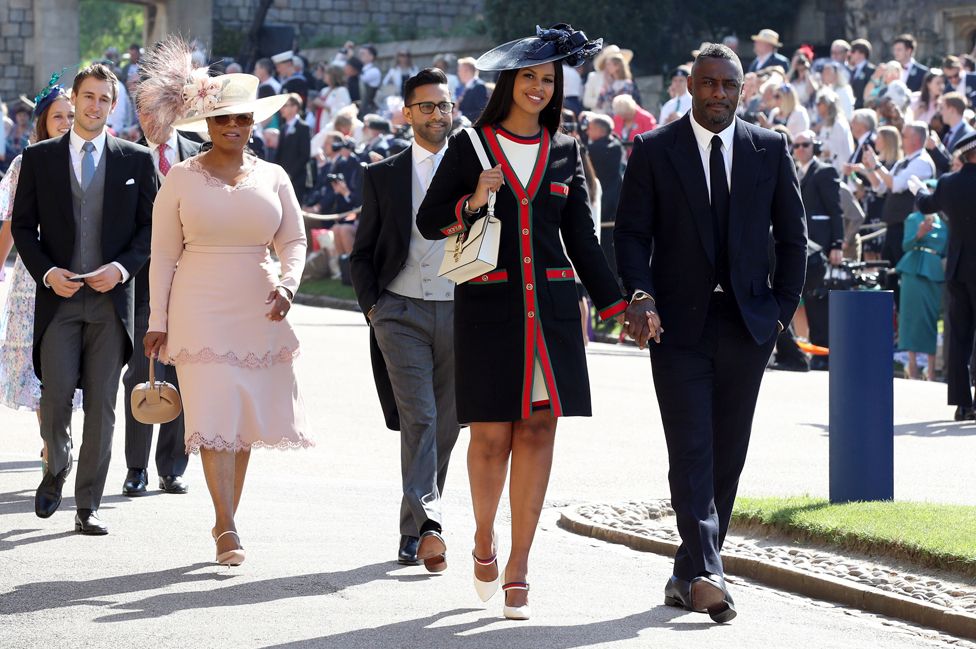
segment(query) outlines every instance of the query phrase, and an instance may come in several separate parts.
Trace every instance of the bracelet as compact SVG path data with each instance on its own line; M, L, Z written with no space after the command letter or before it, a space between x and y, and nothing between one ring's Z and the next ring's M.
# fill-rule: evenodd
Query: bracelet
M468 201L466 200L462 208L465 214L472 216L476 215L480 212L480 208L473 210L469 208Z

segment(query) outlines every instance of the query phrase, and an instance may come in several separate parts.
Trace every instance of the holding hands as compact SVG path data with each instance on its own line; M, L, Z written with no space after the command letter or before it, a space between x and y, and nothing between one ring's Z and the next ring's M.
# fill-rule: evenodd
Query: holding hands
M653 298L639 290L633 298L622 316L618 316L618 322L622 317L625 333L635 341L640 349L644 349L651 338L657 343L661 343L661 335L664 331L660 318L655 308Z

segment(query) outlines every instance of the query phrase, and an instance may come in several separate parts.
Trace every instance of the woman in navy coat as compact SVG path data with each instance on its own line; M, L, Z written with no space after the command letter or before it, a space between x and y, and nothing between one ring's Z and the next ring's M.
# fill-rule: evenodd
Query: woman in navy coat
M573 272L578 272L604 319L621 316L627 306L594 233L578 143L559 131L562 105L562 60L575 67L601 49L602 41L587 41L585 34L561 23L530 38L504 44L478 58L480 71L501 71L492 97L475 126L493 167L485 172L466 133L453 136L417 216L417 227L426 238L439 239L465 231L484 214L490 190L497 191L495 214L502 224L497 269L457 287L455 294L455 357L458 418L471 427L468 467L475 518L475 587L484 601L497 590L499 577L494 521L511 457L512 549L504 574L505 617L528 619L527 587L528 556L548 485L557 419L562 416L590 416L591 406L584 348L579 332L579 310Z

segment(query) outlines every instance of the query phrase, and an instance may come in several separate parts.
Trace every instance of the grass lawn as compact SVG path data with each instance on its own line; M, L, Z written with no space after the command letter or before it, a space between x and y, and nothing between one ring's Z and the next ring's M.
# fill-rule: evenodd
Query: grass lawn
M310 280L302 282L299 291L300 294L323 296L349 300L355 300L356 298L353 287L344 285L339 280L331 279L320 279L318 280Z
M801 540L820 542L858 551L883 554L927 566L947 569L976 578L976 507L912 502L864 502L832 505L826 500L804 496L784 498L738 498L732 520L738 523L756 523L773 528Z

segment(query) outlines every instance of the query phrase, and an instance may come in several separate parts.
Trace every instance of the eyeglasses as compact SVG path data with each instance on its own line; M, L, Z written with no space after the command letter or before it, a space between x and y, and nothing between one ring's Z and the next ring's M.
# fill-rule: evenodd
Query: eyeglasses
M220 115L212 117L215 123L220 126L225 126L229 124L233 121L236 126L251 126L254 122L253 114L249 113L244 114L228 115Z
M799 143L794 143L791 147L795 150L801 148L808 148L812 146L812 143L808 142L801 142Z
M415 106L419 107L420 112L428 115L433 114L435 108L442 114L449 114L452 112L455 105L453 102L445 102L436 103L430 102L420 102L408 105L405 107L410 108Z

